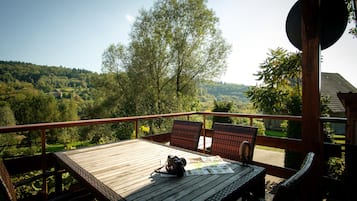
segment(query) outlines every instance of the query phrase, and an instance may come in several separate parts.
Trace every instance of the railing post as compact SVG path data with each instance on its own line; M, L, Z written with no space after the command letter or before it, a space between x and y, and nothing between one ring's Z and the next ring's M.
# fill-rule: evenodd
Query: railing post
M254 118L250 117L250 126L253 126L253 119Z
M63 184L62 175L61 168L59 164L57 162L55 165L55 192L58 196L59 195L62 193L62 182Z
M43 200L47 200L47 195L48 191L47 180L46 172L47 170L46 153L46 131L45 129L41 129L41 157L42 175L43 173L42 182L42 190Z
M203 144L203 152L206 153L206 115L203 115L203 133L204 137Z
M139 127L139 123L137 118L135 121L135 135L137 140L138 138L139 134L138 136Z

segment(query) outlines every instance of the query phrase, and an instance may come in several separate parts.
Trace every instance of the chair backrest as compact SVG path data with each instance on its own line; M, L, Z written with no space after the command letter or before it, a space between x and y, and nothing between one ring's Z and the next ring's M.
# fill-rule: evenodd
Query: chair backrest
M16 196L15 189L11 181L11 179L6 167L1 159L0 160L0 183L1 181L0 188L0 200L12 201L16 201Z
M315 155L313 152L309 152L306 156L301 166L300 170L299 170L292 176L279 185L279 186L275 195L273 199L273 201L281 201L292 200L290 201L300 200L299 197L301 190L300 188L302 183L303 183L304 179L308 177L311 169L315 161Z
M202 122L197 122L181 120L174 120L172 131L170 137L170 145L179 147L191 150L197 151L199 139L202 129Z
M254 151L255 141L257 133L257 128L255 127L238 125L221 123L214 123L213 127L214 133L212 139L211 155L218 155L224 158L234 160L241 161L239 150L241 145L243 141L248 141L250 145L250 149L248 159L250 161L252 161Z

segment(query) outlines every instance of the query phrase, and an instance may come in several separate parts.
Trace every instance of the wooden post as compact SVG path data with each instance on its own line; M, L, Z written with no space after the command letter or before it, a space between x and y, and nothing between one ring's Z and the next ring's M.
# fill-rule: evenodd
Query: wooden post
M357 171L356 173L357 166L357 162L356 158L357 152L357 93L337 93L338 97L345 107L347 120L346 125L346 134L345 157L345 181L346 185L345 187L347 200L356 200L355 192L355 188L357 185Z
M203 134L204 138L203 147L203 152L206 153L206 115L203 115Z
M135 123L135 136L137 140L139 136L139 135L138 131L139 133L139 124L138 119L136 119L134 125Z
M60 195L62 192L62 184L63 182L62 177L61 166L57 163L59 162L56 162L55 167L55 191L56 195Z
M346 144L351 145L357 146L357 93L338 93L337 95L340 100L345 108L347 120L346 125Z
M317 163L313 170L313 177L309 178L304 187L304 200L319 200L321 190L319 182L323 172L323 158L322 154L323 142L323 137L320 131L320 51L320 21L319 23L320 4L320 0L301 0L302 10L301 26L302 46L302 139L304 146L305 153L311 151L315 152L317 159Z
M47 181L46 170L47 172L46 151L46 131L47 130L43 129L41 131L41 157L42 175L43 173L42 182L43 182L42 186L42 190L43 200L47 200L47 196L48 190Z

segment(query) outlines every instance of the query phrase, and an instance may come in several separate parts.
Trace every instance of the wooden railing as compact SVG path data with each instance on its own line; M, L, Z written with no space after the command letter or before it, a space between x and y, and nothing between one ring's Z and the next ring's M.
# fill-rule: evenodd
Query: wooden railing
M44 123L12 126L0 127L0 134L7 133L28 131L39 130L41 134L41 169L45 172L48 168L49 161L46 151L46 131L50 129L73 127L84 126L88 126L104 124L124 122L132 122L134 125L136 138L139 138L139 126L141 120L145 120L163 118L185 117L189 119L193 115L203 116L202 117L204 128L203 136L209 136L209 128L206 128L206 122L209 117L216 116L220 116L242 118L249 118L249 125L253 125L254 119L265 119L280 120L297 121L301 122L302 120L301 116L277 115L242 114L236 113L208 112L185 112L181 113L163 114L153 115L137 116L113 118L84 120L65 122ZM271 147L283 149L291 151L303 153L304 151L304 147L301 139L284 138L263 136L257 136L256 144ZM294 170L287 168L280 167L255 161L255 164L266 167L269 174L285 178L294 173ZM325 143L325 155L332 156L341 154L341 147L333 144ZM326 122L332 122L345 123L347 119L343 118L320 118L321 125ZM44 177L43 181L44 185L42 189L46 189L46 177ZM154 139L155 135L150 137Z

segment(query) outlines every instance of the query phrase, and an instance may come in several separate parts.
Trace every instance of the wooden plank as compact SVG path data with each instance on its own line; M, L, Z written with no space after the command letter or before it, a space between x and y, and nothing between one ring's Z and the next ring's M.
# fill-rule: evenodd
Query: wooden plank
M277 166L267 164L255 161L251 162L255 165L266 168L267 174L283 178L288 178L298 171L290 168L285 168Z
M301 139L285 138L276 137L262 136L257 136L256 141L256 145L260 145L278 148L284 149L297 152L303 152L304 148L303 149L303 144Z
M90 189L92 189L92 191L99 199L104 201L107 200L123 200L123 198L114 192L109 188L101 182L97 180L94 176L90 174L78 165L66 155L59 152L54 155L57 157L59 163L72 173L80 182L84 184Z
M161 133L163 134L158 134L141 137L144 139L153 141L158 142L168 142L170 141L170 137L171 133Z

